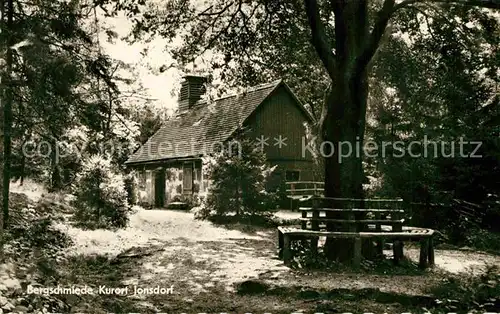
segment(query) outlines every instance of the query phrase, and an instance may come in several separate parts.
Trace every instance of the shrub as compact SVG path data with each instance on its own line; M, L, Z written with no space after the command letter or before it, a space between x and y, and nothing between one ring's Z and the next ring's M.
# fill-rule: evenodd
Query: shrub
M479 276L451 276L438 285L429 290L436 298L436 307L442 309L442 312L462 312L475 313L497 312L500 305L500 275L498 266L492 265L487 268L485 273Z
M106 228L113 227L125 227L129 219L127 215L130 209L127 199L127 193L124 182L123 176L114 172L111 165L110 161L99 156L94 156L84 163L82 171L77 178L75 196L76 194L75 206L77 209L75 217L78 222L89 227L102 227Z
M127 194L127 198L128 204L133 205L137 204L137 185L138 187L137 177L136 173L133 171L129 173L124 177L124 181L125 189Z
M275 193L279 208L286 209L292 209L291 206L291 200L288 196L288 194L287 190L288 186L286 184L286 180L282 178L281 177Z
M277 198L275 193L271 193L265 190L266 183L273 170L266 162L266 157L264 153L256 149L255 145L241 134L235 138L239 146L239 153L229 150L224 150L212 159L207 168L207 174L212 181L208 196L202 205L198 213L197 217L203 219L212 216L224 216L232 213L238 217L242 216L261 215L268 213L270 209L275 209L277 204Z
M25 253L32 254L34 250L47 256L52 258L57 256L64 247L68 246L71 242L70 238L63 232L54 227L54 223L63 220L61 207L51 202L45 197L40 199L36 204L23 194L14 193L10 193L9 205L10 211L10 218L8 227L5 234L6 243L7 247L12 247L17 254ZM7 248L5 252L10 252Z
M202 197L199 196L195 194L196 195L191 195L187 196L187 195L180 194L173 197L172 202L179 202L184 203L183 209L190 210L197 207L201 206L202 201Z
M465 245L473 248L477 250L487 251L489 252L500 253L500 234L494 232L479 228L474 228L468 230L465 236Z

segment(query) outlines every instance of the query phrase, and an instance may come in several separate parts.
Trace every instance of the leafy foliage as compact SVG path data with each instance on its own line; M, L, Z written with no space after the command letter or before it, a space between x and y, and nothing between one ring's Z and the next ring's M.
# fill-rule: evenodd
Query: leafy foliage
M159 115L150 109L148 115L142 114L143 107L149 108L150 99L142 95L143 87L134 79L137 75L129 64L113 59L104 53L99 41L100 31L108 26L99 25L92 3L75 1L71 2L56 2L44 0L35 2L25 2L14 5L13 26L11 31L0 33L0 40L3 44L10 34L14 43L11 73L14 84L9 85L13 94L12 149L12 177L22 179L28 177L46 183L55 190L67 187L72 183L80 169L82 159L97 153L108 154L115 164L121 166L140 139L139 121L157 121ZM153 125L144 127L146 133L157 126Z
M441 8L429 6L422 10L410 10L399 13L394 23L395 35L381 48L374 69L375 75L382 79L372 82L372 94L370 102L372 120L368 127L369 137L379 143L401 141L405 148L415 141L422 145L414 145L413 154L423 154L415 158L406 153L403 157L393 157L398 151L390 150L383 156L369 160L378 172L375 176L382 177L383 185L378 192L386 196L401 196L410 201L439 201L441 192L450 192L453 197L478 202L484 200L487 194L498 190L498 172L500 168L498 161L498 131L493 122L498 119L498 94L496 90L499 80L495 69L498 57L490 48L499 45L499 25L494 16L483 10L471 8ZM475 141L483 143L475 154L482 158L461 157L460 139L466 142ZM467 144L462 146L465 154L473 153L475 146ZM425 31L414 26L421 23L426 25ZM398 35L396 31L408 34L409 39Z
M125 227L128 221L128 215L130 208L127 201L128 195L125 186L123 176L115 172L110 161L100 156L93 156L84 164L83 168L76 181L75 191L76 197L75 204L77 211L75 214L75 218L79 223L88 227Z
M6 241L8 245L5 249L8 254L11 250L17 254L30 255L35 251L41 254L45 257L53 259L60 255L62 249L72 243L66 234L55 228L53 224L61 219L61 208L42 199L36 203L30 201L25 194L12 193L9 201L11 213L11 223L6 231Z
M234 212L237 216L244 215L248 215L263 214L276 207L276 198L274 193L270 193L265 190L266 183L273 170L267 163L265 154L256 147L243 133L236 136L229 146L233 149L224 149L214 158L210 162L207 168L207 175L211 178L212 182L210 186L209 193L200 212L200 218L207 218L210 216L223 216ZM237 152L235 151L236 143L240 144Z
M337 2L321 1L303 2L234 1L229 3L219 1L203 4L193 1L183 0L133 6L134 10L126 12L137 17L134 30L131 35L132 40L148 40L157 35L181 43L170 50L181 66L189 66L202 56L209 60L207 67L226 84L233 85L249 85L279 77L285 78L301 98L311 105L318 119L325 103L330 79L341 89L332 97L342 99L343 103L334 107L350 107L348 94L352 87L364 84L362 79L354 84L343 80L355 80L355 72L333 77L357 62L369 76L371 112L380 119L375 137L384 132L384 139L398 140L404 137L405 144L425 134L436 140L457 139L464 128L467 140L478 139L476 126L484 125L486 114L478 105L486 104L499 80L495 67L498 58L493 48L498 46L498 22L491 12L474 6L496 7L492 3L464 2L442 5L426 1L416 2L410 1L396 5L390 1L359 1L352 5L357 8L347 9L350 4L344 4L342 9L336 7ZM481 183L491 178L485 169L499 167L490 158L481 160L430 160L410 158L395 162L388 158L377 165L378 177L383 175L386 183L381 192L387 195L415 199L419 193L413 192L434 181L439 181L439 189L452 187L460 173L458 189L462 195L473 188L476 195L484 194L483 184L468 184L468 177L481 167ZM353 126L364 117L363 100L351 111L359 111L363 117L351 118ZM348 182L353 180L352 171L347 171L347 176L340 181ZM498 145L488 145L487 151L493 156ZM395 95L386 95L387 88L396 89ZM463 167L476 170L461 174ZM328 126L341 122L330 118ZM339 29L353 32L352 37ZM441 132L452 126L452 132ZM342 120L349 120L347 109L345 116ZM127 9L126 5L121 5L120 9ZM369 59L364 60L364 51ZM124 1L131 5L135 1ZM343 25L348 21L353 25Z
M480 228L471 228L467 230L465 238L465 245L466 245L475 249L493 253L498 254L500 253L500 234Z
M131 171L124 176L124 184L127 195L127 200L128 204L133 205L137 203L137 198L136 191L138 184L137 175L135 171Z
M500 306L500 274L497 266L490 266L483 275L476 277L450 277L441 284L430 290L437 298L436 300L437 308L441 308L447 312L457 312L466 311L470 313L495 312Z
M302 100L306 102L313 113L319 117L325 92L329 84L328 78L309 40L307 20L300 1L266 3L262 1L237 1L230 3L219 1L205 5L194 1L182 1L151 2L138 6L135 1L125 1L119 4L115 4L109 1L103 1L110 5L112 14L123 11L134 17L134 28L129 37L130 41L149 40L158 36L183 43L179 45L173 45L169 49L179 66L187 66L202 59L215 81L224 82L219 88L250 86L281 78L285 79ZM334 31L331 25L327 24L329 33Z

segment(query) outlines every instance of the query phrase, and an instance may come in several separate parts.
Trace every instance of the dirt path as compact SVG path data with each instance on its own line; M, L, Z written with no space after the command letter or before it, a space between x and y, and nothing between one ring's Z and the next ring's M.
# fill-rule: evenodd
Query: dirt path
M249 279L261 277L278 285L282 285L291 283L316 288L374 288L408 294L422 294L424 288L430 284L428 276L395 277L373 275L317 274L306 276L298 274L283 266L281 261L276 258L275 243L275 233L271 230L250 235L239 231L217 227L207 222L194 220L192 214L186 212L151 210L141 210L132 216L129 228L115 232L99 230L93 231L85 231L67 226L63 227L74 240L76 244L70 249L70 253L97 254L108 254L115 255L131 247L149 246L153 245L163 247L164 251L145 258L142 264L142 269L138 269L136 274L130 274L127 284L154 285L158 283L169 283L191 293L206 292L216 285L227 290L234 290L234 284ZM436 250L436 263L438 268L454 272L466 271L468 266L482 270L487 264L496 263L500 265L500 258L480 253ZM407 249L406 254L413 259L418 259L418 249ZM394 281L403 283L395 285Z
M71 237L74 244L68 248L66 262L61 262L63 276L60 281L63 286L88 285L95 287L104 284L112 288L129 287L132 291L134 287L151 288L172 288L172 294L129 294L125 296L91 295L80 297L70 296L63 300L69 304L72 311L100 313L115 312L141 312L145 313L168 312L216 313L227 312L259 312L278 313L307 312L338 313L347 309L351 312L404 312L413 306L421 307L434 300L427 295L427 289L436 284L443 278L443 271L458 273L467 271L469 266L476 274L490 264L500 265L500 258L482 253L451 250L436 250L436 269L423 274L413 275L388 275L368 273L296 271L284 266L282 261L277 259L275 230L269 229L241 228L244 232L215 226L207 221L196 221L190 212L159 210L145 210L136 208L128 227L117 231L101 230L92 231L75 228L67 222L61 222L57 226ZM267 286L265 292L255 295L248 288L242 293L242 282ZM43 197L43 191L25 186L17 188L34 200ZM406 248L406 253L411 259L418 260L418 249ZM299 214L287 212L284 218L293 220ZM134 255L145 251L152 253L145 255Z
M270 231L265 238L259 239L238 239L222 241L214 241L192 242L182 238L170 241L164 243L164 251L144 259L142 267L128 277L124 284L133 285L155 286L160 285L174 285L178 293L184 295L207 293L213 288L234 292L237 284L243 281L259 279L274 286L292 286L305 287L315 290L350 289L363 289L367 288L378 289L384 292L389 292L412 295L421 295L426 294L425 288L438 282L441 277L431 276L390 276L363 274L345 274L337 273L296 271L284 266L282 261L276 258L275 245L272 239L273 235Z
M160 210L145 210L139 207L134 207L135 213L130 217L130 221L128 227L117 231L105 230L83 230L73 227L66 223L57 225L61 231L62 230L71 236L76 245L69 248L69 254L99 254L116 255L132 247L155 245L161 244L176 239L185 239L193 243L208 241L232 241L232 239L262 239L259 235L249 235L238 231L219 228L206 221L195 220L192 214L187 212Z

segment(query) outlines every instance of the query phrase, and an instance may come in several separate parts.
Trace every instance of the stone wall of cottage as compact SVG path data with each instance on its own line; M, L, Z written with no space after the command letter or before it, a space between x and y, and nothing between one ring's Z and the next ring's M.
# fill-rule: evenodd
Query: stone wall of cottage
M159 172L164 171L165 183L165 208L170 203L174 201L184 201L190 198L197 197L202 198L206 196L208 186L209 182L203 172L201 162L195 162L192 175L193 177L192 189L189 191L185 190L183 186L184 175L183 171L184 167L184 163L178 162L176 163L171 163L160 166L153 169L140 169L136 171L138 176L137 180L138 184L136 191L137 191L137 199L139 204L150 207L155 205L155 188L156 176Z
M154 203L154 193L150 192L154 190L153 170L140 170L136 172L138 177L136 178L138 183L136 191L138 196L136 197L138 204L150 205Z

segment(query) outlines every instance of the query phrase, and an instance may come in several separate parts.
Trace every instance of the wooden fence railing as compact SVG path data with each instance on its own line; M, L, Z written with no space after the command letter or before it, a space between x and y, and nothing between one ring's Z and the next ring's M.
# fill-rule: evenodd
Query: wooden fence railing
M324 196L324 182L310 181L290 181L286 183L286 192L287 196L290 200L290 209L298 208L298 206L294 206L294 201L309 197L316 196L320 196L320 197Z
M458 221L459 219L466 220L470 223L479 226L484 225L485 210L483 206L458 199L453 199L448 203L409 203L412 219L414 224L424 227L437 228L441 228L448 225L450 220L453 221Z

